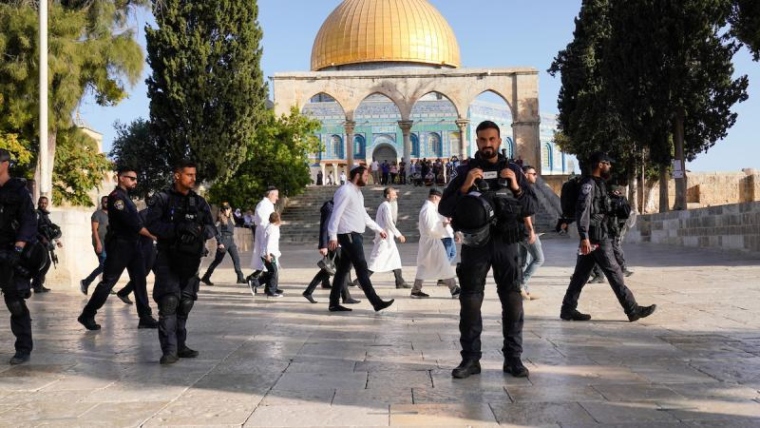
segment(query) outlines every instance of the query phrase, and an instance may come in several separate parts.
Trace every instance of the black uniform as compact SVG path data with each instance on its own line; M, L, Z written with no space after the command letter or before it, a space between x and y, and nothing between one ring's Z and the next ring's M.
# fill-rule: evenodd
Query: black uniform
M610 193L609 196L611 200L612 212L609 217L608 224L609 237L611 241L612 249L615 258L622 270L624 274L628 271L622 246L623 231L627 218L618 217L619 215L614 208L619 205L629 205L626 197L621 195Z
M605 182L602 178L590 176L582 180L576 211L576 219L580 240L588 239L593 246L598 244L598 248L586 255L578 255L575 270L563 300L561 314L568 316L577 309L578 302L582 289L588 280L594 265L598 264L605 275L619 302L626 314L630 315L634 313L638 307L634 296L624 283L622 271L613 255L608 235L608 222L607 217L610 210L610 203Z
M489 269L493 268L493 274L502 308L502 321L504 341L502 349L505 359L520 358L522 351L522 332L524 319L522 298L520 294L521 274L519 255L519 243L524 237L522 225L524 218L534 214L537 203L533 192L520 167L499 155L496 165L481 159L476 152L476 156L455 170L439 204L439 214L448 217L454 217L455 208L459 200L463 195L460 191L470 169L478 167L486 173L508 168L515 172L521 192L513 201L519 208L519 215L500 219L498 227L492 227L490 240L481 247L462 246L461 262L457 269L457 275L461 286L460 305L460 343L462 347L461 355L465 361L479 361L482 355L481 348L482 319L481 312L486 278ZM500 189L498 178L484 179L492 190Z
M204 279L210 283L210 278L216 268L222 261L226 253L229 254L232 259L234 269L237 275L237 283L245 283L245 277L241 269L239 254L234 239L234 232L235 224L232 218L227 218L226 222L220 222L220 226L218 230L221 238L217 243L223 245L224 249L217 248L214 260L212 262L204 275Z
M24 181L16 178L12 178L0 187L0 287L5 303L11 314L10 322L12 332L16 338L15 344L16 356L22 355L28 357L33 348L31 321L30 313L24 300L30 296L30 277L22 275L17 268L21 254L15 246L16 242L22 241L29 245L36 243L37 225L33 203Z
M138 239L139 241L139 249L142 254L145 270L146 277L153 268L156 257L156 249L153 239L143 235L140 235ZM134 283L130 280L123 288L116 293L118 297L125 298L134 291ZM140 217L145 224L148 209L147 208L139 211Z
M137 312L141 322L138 326L152 327L155 322L152 318L147 294L145 264L140 246L139 231L145 227L136 207L125 190L118 186L108 195L108 211L109 223L105 246L105 250L108 255L105 261L103 276L81 314L79 321L89 329L96 330L101 327L94 323L94 317L97 312L105 303L111 291L126 268L130 281L134 284Z
M49 212L38 208L36 211L37 219L38 239L42 244L46 246L45 259L45 263L42 269L33 277L32 284L33 290L37 293L49 291L44 285L46 275L49 270L52 263L51 254L55 249L55 245L54 240L58 238L55 236L60 234L55 232L61 229L51 221L49 217Z
M198 270L205 247L205 241L213 237L221 241L213 221L209 206L204 198L191 191L185 196L171 188L154 195L150 202L146 226L151 233L158 237L157 249L158 253L154 267L155 279L153 297L159 308L159 339L164 357L172 357L183 356L183 350L189 349L186 345L186 324L188 315L197 299L199 284Z

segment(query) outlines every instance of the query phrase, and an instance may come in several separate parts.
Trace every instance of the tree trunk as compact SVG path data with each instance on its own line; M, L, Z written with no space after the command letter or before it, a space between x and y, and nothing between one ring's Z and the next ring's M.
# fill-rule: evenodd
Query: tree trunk
M674 167L675 189L675 199L674 210L685 210L687 207L686 194L687 182L684 157L684 113L683 108L678 108L674 125L674 133L675 155Z
M669 205L668 184L669 180L668 165L662 164L664 165L660 165L660 169L659 186L660 190L659 201L659 212L663 213L669 211Z

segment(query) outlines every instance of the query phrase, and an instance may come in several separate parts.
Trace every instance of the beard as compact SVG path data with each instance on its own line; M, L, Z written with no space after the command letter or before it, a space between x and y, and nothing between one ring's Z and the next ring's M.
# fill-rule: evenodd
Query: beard
M496 157L498 153L494 149L490 147L487 147L480 150L480 152L481 156L485 159L492 159Z
M356 185L359 187L363 187L367 184L363 177L358 177Z

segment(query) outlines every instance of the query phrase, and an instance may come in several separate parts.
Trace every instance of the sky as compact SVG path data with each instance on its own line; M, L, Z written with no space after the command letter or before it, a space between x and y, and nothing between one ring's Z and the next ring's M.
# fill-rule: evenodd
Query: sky
M561 84L559 76L553 79L546 71L557 53L572 40L576 19L582 0L429 0L448 21L458 39L462 67L533 67L539 71L539 106L542 113L555 114L557 110L557 98ZM309 71L312 45L316 35L323 22L341 0L259 0L259 22L263 31L263 49L262 68L266 77L282 72ZM749 99L733 108L738 115L736 123L729 131L726 139L717 142L708 152L700 154L695 161L688 163L687 170L700 172L731 171L738 172L744 168L760 169L760 137L757 129L760 116L760 63L752 61L745 48L734 57L736 75L749 75ZM85 99L80 107L81 118L91 127L104 135L103 150L108 152L116 135L113 124L117 121L128 123L140 117L148 119L149 103L145 81L150 71L146 63L143 80L129 90L129 98L114 107L99 107L90 99ZM133 23L138 41L145 47L145 24L154 25L149 12L144 12L133 18Z

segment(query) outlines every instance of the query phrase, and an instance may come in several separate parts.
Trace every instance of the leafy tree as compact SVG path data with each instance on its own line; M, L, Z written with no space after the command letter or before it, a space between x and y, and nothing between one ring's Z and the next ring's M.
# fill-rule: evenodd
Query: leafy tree
M58 133L69 131L72 126L72 113L86 93L92 93L99 105L115 105L126 96L126 86L135 83L143 68L143 58L140 46L134 39L132 30L127 27L128 16L134 8L147 4L147 0L61 0L51 2L49 10L49 132L48 141L44 142L55 166ZM21 140L31 142L30 150L36 154L39 150L38 113L39 109L38 58L39 47L37 1L5 1L0 4L0 54L4 58L0 65L0 93L5 101L0 110L0 132L17 134ZM79 188L73 193L64 192L63 197L79 194ZM40 171L35 170L34 174L39 183ZM87 145L75 149L87 151ZM68 183L75 186L87 181ZM38 164L36 158L29 165Z
M320 151L320 142L315 133L321 128L320 122L303 115L294 107L288 115L277 118L271 110L267 110L265 121L259 126L255 138L250 141L247 148L247 158L240 166L234 176L224 181L216 182L209 190L210 202L215 203L226 201L237 207L253 206L262 196L268 185L275 185L280 191L281 195L294 196L302 193L311 180L308 155Z
M113 169L112 163L100 152L97 142L78 128L75 127L59 132L57 142L58 147L55 166L53 173L53 202L58 205L64 200L78 206L93 206L89 191L94 188L100 189L101 183Z
M665 170L673 159L692 160L700 153L708 150L718 140L725 137L736 119L736 113L730 112L733 105L746 99L747 79L745 75L734 80L732 59L739 46L721 33L727 22L731 9L731 0L685 0L677 3L666 0L650 0L637 2L612 2L609 13L612 31L607 49L608 55L604 65L613 104L619 112L625 126L634 138L648 149L652 160ZM686 209L686 178L677 181L676 209ZM661 199L661 209L668 209L667 199ZM667 198L667 191L661 191L661 198Z
M267 93L260 65L262 32L257 20L258 10L257 2L253 0L214 0L200 1L165 0L153 2L157 28L146 28L148 60L153 72L147 80L150 103L150 124L158 145L168 152L170 164L182 158L190 158L198 164L199 181L227 178L246 157L246 147L255 135L257 126L263 119Z
M141 118L132 122L128 125L116 122L115 126L117 134L113 144L110 156L115 162L117 166L125 165L135 168L138 178L137 186L133 195L144 198L171 185L171 177L172 165L166 152L158 143L157 139L152 135L150 124L145 120Z
M752 54L755 61L760 61L760 2L756 0L734 0L733 10L729 21L732 26L732 33L735 37L746 45Z

